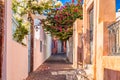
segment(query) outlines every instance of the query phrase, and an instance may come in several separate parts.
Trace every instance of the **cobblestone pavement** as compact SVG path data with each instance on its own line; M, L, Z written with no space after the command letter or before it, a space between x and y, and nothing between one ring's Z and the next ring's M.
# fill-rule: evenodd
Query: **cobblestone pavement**
M65 55L64 54L60 55L59 54L57 55L52 55L49 59L44 62L46 63L44 63L35 71L30 74L26 80L66 80L66 74L72 73L73 69L72 66L73 65L69 63Z

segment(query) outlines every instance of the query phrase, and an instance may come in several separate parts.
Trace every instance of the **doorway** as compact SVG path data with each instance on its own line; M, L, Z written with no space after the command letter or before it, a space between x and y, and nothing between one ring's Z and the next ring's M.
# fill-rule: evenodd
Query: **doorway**
M94 24L93 26L94 22L94 12L93 8L92 8L89 13L89 17L90 27L90 61L91 65L93 62L92 58L93 60L93 28Z
M64 42L60 40L58 40L57 47L57 53L64 53Z

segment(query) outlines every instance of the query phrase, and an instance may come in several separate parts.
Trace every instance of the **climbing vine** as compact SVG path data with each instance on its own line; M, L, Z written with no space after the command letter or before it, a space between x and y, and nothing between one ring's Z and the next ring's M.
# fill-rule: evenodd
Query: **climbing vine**
M14 15L14 17L16 20L18 25L15 30L15 32L13 32L13 39L19 43L23 44L21 45L26 45L23 41L23 40L26 35L28 35L30 23L26 20L24 20L18 15Z
M35 15L38 14L40 15L41 14L47 13L45 12L50 10L48 9L52 9L57 7L57 8L61 6L62 5L61 2L56 0L57 1L53 0L55 1L51 0L42 0L38 1L34 0L12 0L12 4L13 16L18 23L18 26L15 31L13 35L13 38L18 42L22 44L24 43L22 42L25 36L29 34L27 33L32 30L30 30L31 23L28 19L28 17L32 18L33 20L32 16L29 16L29 14ZM55 4L54 6L52 5Z
M54 0L42 0L38 1L34 0L12 0L12 5L13 15L16 16L16 15L18 16L14 18L17 20L17 21L19 25L19 27L18 27L13 35L13 36L17 42L22 43L22 41L24 38L28 33L30 28L29 27L31 26L31 19L34 19L31 15L28 14L30 14L34 15L39 14L37 15L44 14L48 17L45 19L41 19L41 23L43 28L44 28L45 31L62 40L66 40L70 37L72 36L73 32L73 24L74 22L77 18L82 19L82 7L80 1L81 0L78 0L78 3L76 4L75 5L74 0L71 2L73 3L66 3L64 6L60 1ZM29 21L28 18L28 17L31 18Z

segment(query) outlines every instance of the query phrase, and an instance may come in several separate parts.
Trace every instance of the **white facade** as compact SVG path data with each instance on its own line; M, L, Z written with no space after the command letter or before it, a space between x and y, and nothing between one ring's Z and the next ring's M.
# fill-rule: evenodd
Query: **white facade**
M4 53L3 56L2 73L2 80L25 80L27 78L28 74L29 65L28 65L29 63L28 58L29 60L28 52L28 44L27 45L27 46L24 46L20 44L13 40L12 33L12 15L11 4L12 0L5 0L6 3L5 4L6 8L5 6L5 27L4 42L5 42L4 45L5 46L3 52ZM36 44L35 46L34 44L34 70L35 70L50 56L51 52L51 36L49 34L45 34L45 33L41 27L40 30L40 38L38 38L34 39L34 40ZM44 51L40 52L40 41L44 42L43 43L42 46L42 50ZM28 39L27 42L25 43L29 43L28 42Z
M68 59L72 64L73 62L73 37L71 37L67 42L67 55Z
M116 21L120 20L120 8L117 13L116 11Z
M35 31L34 42L34 70L36 70L48 57L49 59L49 57L51 54L51 40L52 42L51 35L50 34L46 34L43 29L39 24L40 21L37 19L34 20L34 26L35 24L38 28L33 31Z

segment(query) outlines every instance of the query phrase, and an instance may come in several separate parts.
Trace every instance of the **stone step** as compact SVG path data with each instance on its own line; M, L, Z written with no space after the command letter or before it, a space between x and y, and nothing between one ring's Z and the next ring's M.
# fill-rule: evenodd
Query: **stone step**
M89 80L93 80L93 65L89 64L87 64L85 70L86 73L89 79Z

